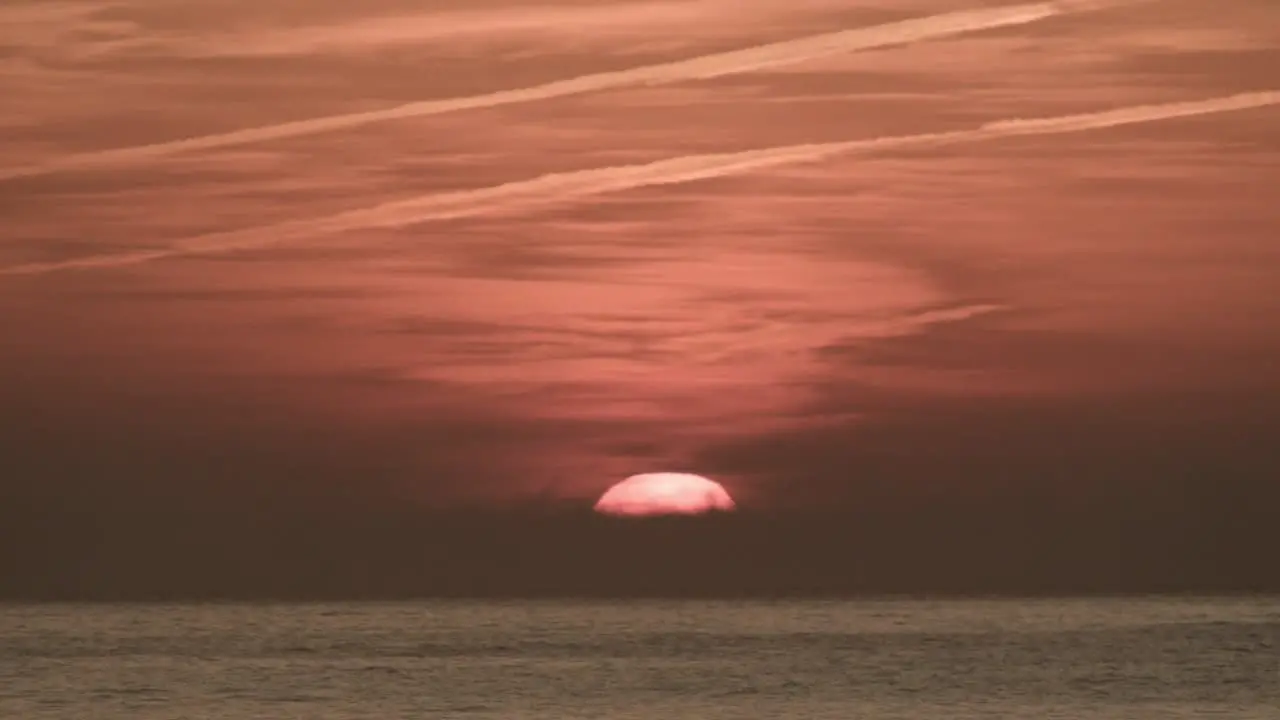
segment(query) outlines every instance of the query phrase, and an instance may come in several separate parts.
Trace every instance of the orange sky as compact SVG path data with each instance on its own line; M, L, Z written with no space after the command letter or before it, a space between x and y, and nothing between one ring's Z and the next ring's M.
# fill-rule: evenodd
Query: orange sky
M87 472L50 459L51 447L85 446L93 476L140 476L158 467L246 474L315 467L317 456L423 503L447 497L591 499L620 476L657 469L688 469L719 477L748 505L765 506L858 481L863 471L844 454L874 441L910 457L925 427L941 448L1001 442L1000 418L978 440L961 440L997 406L1035 417L1107 417L1141 439L1175 406L1207 423L1186 437L1209 437L1222 422L1258 423L1233 397L1275 397L1280 210L1268 188L1280 186L1280 96L1252 95L1258 106L1078 131L1066 126L1020 137L964 134L986 124L1279 91L1280 6L1266 0L1162 0L1091 9L1015 3L666 0L574 2L309 3L306 12L253 3L17 0L0 9L0 208L0 391L18 399L0 414L30 472ZM454 98L464 101L382 117L387 108ZM931 17L907 43L895 21ZM959 133L946 143L907 139L931 133ZM834 144L886 138L885 146L836 148ZM265 126L265 136L225 134Z

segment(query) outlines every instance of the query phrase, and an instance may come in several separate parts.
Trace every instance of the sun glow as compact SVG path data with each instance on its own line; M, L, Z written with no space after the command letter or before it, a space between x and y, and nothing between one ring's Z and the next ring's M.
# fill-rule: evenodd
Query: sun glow
M635 475L612 486L598 501L594 507L597 512L610 515L621 516L695 515L718 511L725 512L734 510L736 506L729 494L720 484L701 476L692 474L663 472Z

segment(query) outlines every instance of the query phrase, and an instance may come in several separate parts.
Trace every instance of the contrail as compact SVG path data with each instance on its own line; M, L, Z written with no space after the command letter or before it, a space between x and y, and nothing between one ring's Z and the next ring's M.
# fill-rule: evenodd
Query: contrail
M39 274L61 270L126 266L173 257L227 252L267 247L301 239L359 229L392 228L427 222L503 213L634 188L687 183L703 179L734 176L755 170L860 153L971 142L1014 136L1064 134L1185 117L1261 108L1280 104L1280 90L1266 90L1202 100L1135 106L1096 112L1035 119L1012 119L990 122L972 129L817 144L794 145L730 153L694 155L643 164L552 174L491 187L435 194L337 214L324 218L198 236L182 240L166 248L0 268L0 275Z
M749 72L838 54L904 44L984 30L1027 24L1093 7L1060 0L954 12L874 26L817 35L678 61L617 71L586 75L530 87L467 97L414 102L379 110L322 117L147 145L71 155L21 167L0 168L0 180L36 176L80 168L124 165L193 151L214 149L317 134L380 122L552 99L629 86L666 84Z

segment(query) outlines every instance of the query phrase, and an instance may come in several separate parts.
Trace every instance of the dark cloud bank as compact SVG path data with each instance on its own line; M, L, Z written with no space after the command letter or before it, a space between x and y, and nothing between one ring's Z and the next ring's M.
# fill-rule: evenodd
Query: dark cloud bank
M1272 397L1221 396L1117 401L1109 407L990 403L981 409L935 404L924 421L918 407L861 427L802 432L711 449L703 460L708 473L756 472L768 482L742 483L743 513L712 518L621 522L591 515L589 498L462 505L425 502L451 488L485 483L475 443L500 446L519 431L497 425L452 424L361 436L295 418L290 424L233 422L233 411L220 416L205 403L203 418L176 422L174 409L133 426L60 423L42 432L37 416L5 417L3 452L8 461L0 506L0 596L11 599L322 599L445 596L723 596L1209 592L1280 591L1271 549L1278 546L1280 454L1269 441L1280 422ZM463 461L443 455L406 489L397 463L421 445L458 448ZM509 490L513 477L492 481Z

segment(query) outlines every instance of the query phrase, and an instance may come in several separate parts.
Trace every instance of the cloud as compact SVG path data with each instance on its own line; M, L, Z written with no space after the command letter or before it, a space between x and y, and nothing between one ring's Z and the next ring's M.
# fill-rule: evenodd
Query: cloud
M1267 90L1201 100L1137 106L1094 112L1035 119L1016 118L991 122L973 129L865 139L841 142L785 146L732 153L692 155L638 165L619 166L555 174L490 187L430 195L342 213L333 216L186 238L166 248L125 253L96 255L61 261L18 265L0 269L0 275L39 274L61 270L117 267L144 263L165 258L261 248L358 229L393 228L428 222L512 212L634 188L687 183L699 180L739 175L757 170L853 154L981 141L1014 136L1070 133L1179 118L1268 107L1280 104L1280 90Z
M0 9L0 56L30 54L44 55L52 51L63 53L72 58L87 57L108 48L129 46L142 42L139 38L140 27L132 22L99 17L105 8L101 3L58 2L39 2Z
M348 51L358 52L366 49L455 39L508 40L514 35L531 34L542 40L612 42L621 34L652 33L656 28L684 25L720 26L745 17L740 3L723 0L650 0L642 2L608 3L592 6L554 5L435 12L427 14L377 16L316 25L275 28L191 41L185 49L188 54L241 57L289 56ZM748 9L779 12L795 8L766 4Z
M414 102L384 109L316 118L161 143L65 156L32 165L0 169L0 180L36 176L75 168L123 165L193 151L221 148L316 134L393 120L545 100L629 86L662 84L719 77L762 70L836 54L904 44L984 30L1028 24L1069 12L1070 8L1054 3L1033 3L1002 7L960 11L880 25L817 35L684 60L610 72L591 74L524 88L467 97Z
M623 424L632 429L652 424L641 436L659 432L680 448L706 435L751 428L762 432L806 421L803 416L781 417L810 400L807 377L826 370L828 361L812 351L836 343L900 337L1003 309L949 296L918 271L877 262L823 262L822 255L797 252L785 242L770 250L734 245L731 238L718 238L699 249L657 257L638 257L629 265L523 282L446 274L419 275L398 289L385 273L396 265L354 268L377 293L321 311L313 304L304 309L324 321L284 339L277 318L295 316L278 302L240 310L207 306L174 309L187 318L197 312L203 329L211 326L210 315L249 312L255 317L236 345L261 349L287 344L293 353L325 366L396 368L394 380L465 389L512 417ZM334 331L367 339L337 352L307 350L327 347ZM276 269L250 284L254 289L293 275L289 269ZM267 361L276 364L279 354L266 350ZM181 286L192 286L191 276L184 272ZM213 272L196 290L215 282Z

